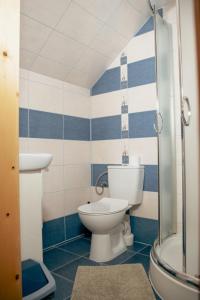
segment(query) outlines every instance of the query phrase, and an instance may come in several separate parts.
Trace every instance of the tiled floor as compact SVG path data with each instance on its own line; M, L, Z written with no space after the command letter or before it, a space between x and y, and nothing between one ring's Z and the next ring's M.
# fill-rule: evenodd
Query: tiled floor
M47 298L53 300L63 300L70 299L71 294L72 290L73 284L78 266L84 266L101 265L89 259L90 243L90 238L81 238L65 244L63 245L44 252L44 262L48 268L52 273L55 279L57 287L55 294ZM149 266L149 255L151 247L145 244L134 242L134 246L128 247L127 251L111 261L103 264L108 265L128 263L142 263L147 273L148 272ZM158 297L155 298L159 299Z

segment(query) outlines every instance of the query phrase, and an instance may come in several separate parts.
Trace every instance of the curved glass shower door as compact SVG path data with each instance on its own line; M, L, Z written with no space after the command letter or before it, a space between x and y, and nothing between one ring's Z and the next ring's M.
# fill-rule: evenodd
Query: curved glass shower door
M157 113L157 121L155 127L158 134L158 143L159 151L158 155L159 167L159 223L159 242L161 243L169 236L176 232L176 225L177 206L176 201L177 197L176 192L176 150L175 119L174 104L173 81L173 74L172 69L173 65L172 54L171 27L157 12L154 19L155 25L155 36L156 58L157 93L158 104Z

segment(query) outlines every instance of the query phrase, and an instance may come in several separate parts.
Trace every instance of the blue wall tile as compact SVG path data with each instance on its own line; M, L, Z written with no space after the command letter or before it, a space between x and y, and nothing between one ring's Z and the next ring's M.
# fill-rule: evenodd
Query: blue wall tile
M66 116L65 114L64 119L64 139L73 140L90 140L90 120L85 118L76 117L70 116Z
M158 166L156 165L145 165L144 168L144 191L158 192Z
M129 114L129 137L132 138L138 138L151 137L155 137L156 135L153 124L155 123L156 111L146 111L144 112L133 113Z
M91 91L91 95L98 95L98 94L110 92L115 91L120 89L120 67L116 67L105 71L105 72L101 77L95 84L92 88Z
M141 85L149 84L155 82L155 57L151 57L143 60L138 61L128 64L128 88L133 87Z
M157 192L158 190L158 166L156 165L144 165L144 184L143 189L144 191L148 191ZM91 164L91 185L94 186L95 186L97 179L100 174L101 173L107 171L107 166L113 164ZM106 175L104 175L99 182L98 187L103 182L107 182L108 184L108 176Z
M115 116L111 116L107 117L95 118L91 120L91 132L92 140L101 140L116 139L120 139L121 137L121 116L119 115Z
M97 181L98 176L103 172L107 171L107 168L108 164L91 164L91 185L94 186L95 186L95 185ZM106 175L104 175L101 179L98 184L98 186L100 186L102 182L107 182L108 184L108 176Z
M20 108L19 111L19 136L22 137L28 137L28 109Z
M135 241L144 243L152 245L158 235L158 221L156 220L144 218L139 217L131 216L130 220L131 224L131 229L134 235L134 239Z
M63 116L60 114L51 113L47 112L33 110L29 110L29 115L30 137L35 138L40 138L59 139L63 139Z
M153 30L154 28L153 17L150 17L147 21L140 29L135 35L136 36L140 35Z
M75 214L69 215L65 217L65 226L66 236L66 240L77 236L82 234L85 233L86 229L85 228L81 222L78 214L77 213Z
M135 35L136 36L146 33L150 31L154 30L154 24L153 17L150 17L140 29ZM163 15L163 9L159 9L158 12L162 18Z
M44 249L64 241L65 239L65 234L64 221L64 217L62 217L50 221L44 222L43 227L43 247Z

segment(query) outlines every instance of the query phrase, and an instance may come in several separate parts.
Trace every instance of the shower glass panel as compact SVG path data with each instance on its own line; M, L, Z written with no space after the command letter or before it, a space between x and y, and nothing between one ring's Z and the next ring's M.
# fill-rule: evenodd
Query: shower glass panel
M171 27L157 12L154 17L155 27L156 69L157 83L157 97L158 101L157 114L157 119L155 123L155 129L158 133L158 142L159 152L158 156L159 166L159 181L158 185L159 191L159 242L161 243L169 236L176 232L176 223L177 206L176 201L177 197L176 192L176 151L175 119L174 104L173 81L173 74L172 69L173 65L172 46L172 36Z

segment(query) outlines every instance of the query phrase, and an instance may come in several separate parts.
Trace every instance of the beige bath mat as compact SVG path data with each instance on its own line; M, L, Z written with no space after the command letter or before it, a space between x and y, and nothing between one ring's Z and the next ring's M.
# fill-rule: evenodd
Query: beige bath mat
M155 300L155 298L150 284L146 274L141 264L123 264L125 265L103 266L81 266L78 268L74 284L71 300Z

